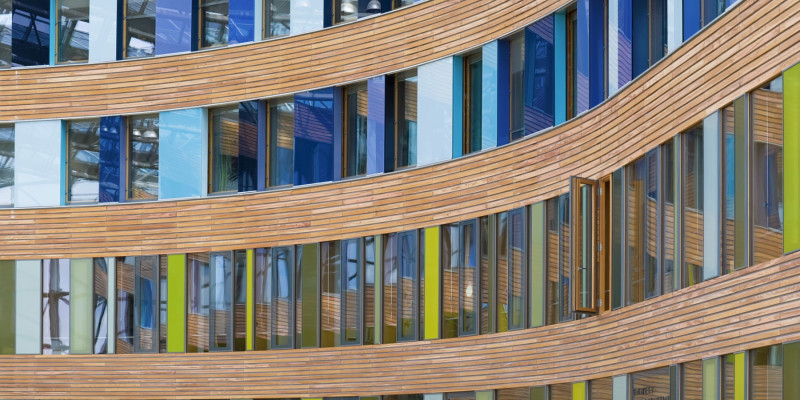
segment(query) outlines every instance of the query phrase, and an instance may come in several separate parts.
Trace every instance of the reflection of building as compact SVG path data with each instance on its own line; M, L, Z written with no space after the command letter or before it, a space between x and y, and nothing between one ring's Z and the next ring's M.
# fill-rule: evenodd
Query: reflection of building
M276 0L142 1L57 0L50 8L12 0L0 6L0 95L0 313L0 397L393 398L433 400L546 399L766 399L799 397L800 339L797 250L800 246L798 201L800 76L795 2L647 0L501 1ZM30 24L16 18L35 9L37 18Z

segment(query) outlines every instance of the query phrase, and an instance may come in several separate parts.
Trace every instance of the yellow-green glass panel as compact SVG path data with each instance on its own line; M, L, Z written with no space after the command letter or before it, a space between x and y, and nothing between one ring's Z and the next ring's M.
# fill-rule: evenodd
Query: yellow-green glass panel
M784 91L783 95L784 107L784 156L783 160L784 164L784 249L785 253L800 249L800 65L796 65L784 72L783 77Z
M702 372L703 376L702 380L703 394L703 400L718 400L719 381L718 376L719 363L717 358L712 358L703 360L702 367Z
M586 382L575 382L572 386L572 399L575 400L586 400Z
M302 246L301 273L302 304L301 329L301 347L306 348L312 348L319 347L319 288L319 280L318 243L308 244Z
M91 354L93 341L92 332L93 299L92 284L93 278L92 259L75 259L70 261L70 354Z
M547 394L546 387L544 386L536 386L538 387L534 387L530 388L530 400L548 400L547 398Z
M185 352L186 292L186 254L168 255L168 267L167 277L168 293L167 316L168 323L167 338L167 352Z
M475 400L493 400L494 396L494 391L490 390L485 390L487 391L477 391L475 392L476 396L475 395Z
M247 325L246 330L246 348L249 352L253 350L254 336L254 276L254 250L247 250L247 268L246 272L247 276L246 281L247 288L246 289L247 294L246 297L246 311L247 309L246 322Z
M440 269L439 262L440 256L439 251L440 231L439 227L425 228L424 256L425 267L424 306L424 323L425 321L424 339L439 339L440 287Z
M745 400L746 376L746 363L745 352L734 354L734 400Z
M544 267L544 246L545 212L544 201L531 205L531 217L530 272L531 287L530 290L530 315L531 327L544 326L544 296L545 290Z
M0 355L14 355L16 350L15 302L16 292L15 288L16 284L16 265L14 261L0 261Z
M783 400L794 399L800 399L800 342L791 342L783 345ZM744 360L744 353L741 358ZM739 400L738 396L735 400Z

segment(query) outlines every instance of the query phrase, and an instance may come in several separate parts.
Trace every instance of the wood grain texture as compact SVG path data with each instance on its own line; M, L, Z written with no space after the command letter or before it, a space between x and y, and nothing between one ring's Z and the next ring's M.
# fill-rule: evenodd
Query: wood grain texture
M722 17L606 102L574 120L536 136L503 147L440 164L359 179L258 193L199 199L96 206L0 210L0 259L22 259L163 254L214 251L316 242L395 232L449 223L516 208L566 193L570 175L599 178L643 155L648 150L702 121L705 116L774 78L800 58L800 2L749 0L738 3ZM548 2L488 2L467 0L459 2L458 20L468 21L471 15L490 9L503 14L526 15L525 24L556 7ZM419 6L433 15L454 3L434 0ZM485 23L471 33L479 37L488 30L494 38L505 30ZM416 6L384 18L394 18L415 12ZM449 54L454 48L434 49L439 56ZM334 35L334 29L310 35ZM18 78L18 85L36 85ZM391 69L403 68L407 64L398 62ZM184 93L178 85L172 92ZM435 17L427 25L437 24Z
M776 260L704 282L685 289L596 317L539 328L488 335L384 345L233 353L40 356L0 356L0 397L19 398L229 398L353 396L360 395L428 393L510 388L571 382L645 370L800 339L800 298L796 295L800 281L800 252Z

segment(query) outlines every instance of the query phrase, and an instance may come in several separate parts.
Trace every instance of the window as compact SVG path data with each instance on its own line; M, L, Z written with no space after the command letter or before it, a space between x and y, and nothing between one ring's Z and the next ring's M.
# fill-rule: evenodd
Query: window
M508 290L507 294L508 304L508 330L524 329L526 324L527 304L526 297L527 271L527 215L525 207L509 211L507 225L508 230L506 243L509 247L505 251L507 261ZM500 249L497 254L502 254L504 250ZM499 326L501 330L506 327ZM503 244L499 239L498 244ZM498 261L498 267L502 264ZM498 291L498 295L504 295Z
M339 241L331 241L333 242L322 243L320 260L321 264L321 287L322 331L321 335L322 339L322 347L332 347L341 345L341 312L344 305L342 292L341 250Z
M333 1L334 15L334 24L354 21L359 18L359 0L328 0Z
M703 281L704 215L704 178L703 155L703 126L697 126L682 134L681 138L683 145L682 155L681 180L682 184L681 193L683 205L683 230L681 236L681 240L683 252L682 286L687 287Z
M268 167L268 179L267 186L278 186L289 185L293 184L294 162L294 103L292 98L273 100L269 102L269 141L267 154L269 154Z
M634 79L665 56L667 52L667 17L666 0L632 1L632 51L633 73Z
M417 102L418 80L416 70L398 74L396 82L396 98L397 115L395 121L396 132L395 141L395 169L399 169L410 166L416 165L417 159Z
M344 168L343 177L365 175L367 171L367 120L368 106L367 87L364 83L344 89L344 94L345 98L344 107L343 163Z
M510 141L517 140L525 136L525 82L524 78L525 64L525 36L521 34L514 37L509 40L510 50L510 132Z
M545 257L546 273L546 296L547 308L546 312L547 324L555 324L573 319L570 282L571 276L570 253L570 196L566 194L546 201L546 207Z
M747 235L745 231L748 224L746 218L748 173L749 167L746 106L746 101L744 95L722 110L722 183L723 227L722 232L723 264L722 273L729 273L748 266Z
M361 340L363 293L363 270L364 263L363 242L360 238L334 242L321 243L322 309L322 347L329 347L345 345L360 344Z
M577 88L578 73L577 62L577 10L573 8L566 13L566 37L567 41L566 46L566 63L567 77L566 87L567 91L566 96L567 100L566 109L567 114L565 118L570 119L575 117L577 113L577 103L578 99Z
M236 250L234 253L233 269L234 267L233 308L233 351L247 351L247 329L248 325L247 318L247 250Z
M43 293L42 310L42 354L70 354L70 259L47 259L42 261L42 289Z
M14 125L0 125L0 206L13 206L14 177L15 146Z
M150 57L155 55L156 7L156 0L126 0L124 19L124 34L123 57L127 58Z
M211 175L209 181L210 188L209 192L213 193L224 192L236 192L238 188L239 120L239 110L238 106L210 110L211 125L210 158L209 162Z
M254 350L267 350L271 348L270 344L272 336L271 324L273 289L273 274L271 253L269 249L255 249L255 272L254 305L255 310L254 323L255 339Z
M187 255L188 267L187 300L187 353L233 350L233 319L232 312L234 272L233 267L233 252L213 252L211 253L191 254Z
M135 353L159 352L159 321L156 309L158 302L159 274L159 260L158 256L117 257L116 289L117 303L116 353L120 354Z
M420 267L419 236L415 230L406 232L389 234L384 236L384 248L383 252L384 260L384 343L393 343L401 341L412 341L418 339L418 334L421 329L423 314L424 310L420 306L424 290L423 281L424 272Z
M67 169L67 202L97 202L99 197L99 153L100 149L99 124L99 119L92 120L68 122L67 127L68 162Z
M12 40L12 0L0 0L0 68L7 68L12 66L12 52L11 48Z
M626 183L627 189L627 250L626 269L627 275L626 280L628 297L627 304L634 304L655 296L659 294L660 282L658 258L658 204L659 200L658 177L658 149L653 149L643 157L628 166Z
M416 0L393 0L393 8L398 8L414 4L414 1Z
M272 348L278 349L293 348L294 344L295 326L293 322L295 318L295 256L293 246L271 248L271 261L274 273L273 279L272 298L273 303L271 328L272 332Z
M657 399L661 398L666 399L672 399L677 397L671 397L671 367L660 368L632 373L630 377L631 394L633 399L648 398Z
M228 24L229 0L200 0L200 48L220 46L224 46L228 44Z
M482 124L482 55L479 53L464 57L464 96L463 111L464 115L463 136L463 155L482 150L482 132L481 128Z
M762 400L779 400L783 398L782 390L783 384L783 353L781 345L776 345L755 349L750 351L750 391L753 399Z
M129 145L128 152L128 198L132 200L158 199L159 155L158 151L159 141L159 119L157 114L147 116L133 116L128 118Z
M682 394L681 399L690 400L703 400L703 360L697 360L681 364L681 390Z
M291 0L265 0L264 10L265 12L265 30L263 36L265 38L289 35L291 33L290 28L290 14Z
M678 239L679 235L676 228L676 208L675 149L674 139L661 146L662 152L661 173L663 185L662 190L663 195L662 218L661 222L662 226L662 251L663 255L662 260L663 264L662 287L663 293L668 293L680 288L678 280L678 270L676 267L677 252L680 244Z
M56 9L57 13L57 62L83 62L88 61L89 53L89 0L58 0Z

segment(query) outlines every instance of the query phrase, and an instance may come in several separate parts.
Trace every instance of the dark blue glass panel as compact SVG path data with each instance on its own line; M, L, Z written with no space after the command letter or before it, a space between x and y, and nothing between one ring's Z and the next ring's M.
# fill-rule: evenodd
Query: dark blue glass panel
M99 202L119 202L124 201L123 189L125 186L125 152L122 144L126 142L125 137L125 120L123 117L116 116L112 117L104 117L100 119L100 149L99 172Z
M555 16L551 14L529 26L525 31L525 70L524 74L525 122L525 134L528 135L553 126L555 121L555 64L554 41L554 28Z
M384 172L385 142L387 109L386 108L386 77L381 76L368 80L367 91L368 102L367 119L367 174L372 174Z
M511 112L509 107L510 99L509 95L511 91L510 86L510 44L508 40L497 40L497 85L496 132L487 132L486 134L496 136L496 146L504 145L510 142L510 116Z
M636 77L646 70L649 66L649 41L648 6L647 1L633 1L631 9L632 11L632 78Z
M229 0L229 16L228 23L229 27L228 40L229 44L251 42L255 39L254 24L255 19L254 12L255 0Z
M50 0L13 0L12 31L12 66L48 65L50 61Z
M618 88L623 86L632 80L632 48L633 44L632 37L632 0L618 0L618 54Z
M605 57L604 53L605 47L605 20L604 0L590 0L589 31L589 74L590 78L589 103L590 108L596 106L604 100L605 96Z
M327 88L314 91L295 94L295 138L294 185L300 185L329 181L333 181L334 103L334 88Z
M172 53L190 51L194 48L192 39L195 25L197 24L193 22L192 14L193 4L193 0L158 0L156 7L156 55L168 54Z
M257 190L258 174L258 151L259 147L258 138L258 101L247 101L239 104L239 122L238 126L239 132L238 181L238 191L240 192Z
M685 41L699 31L702 25L701 16L701 3L696 0L683 0L683 40Z
M576 115L589 109L590 105L590 89L589 85L590 73L590 32L589 28L590 18L590 6L591 0L578 0L577 5L576 51L576 69L577 73L576 88Z

